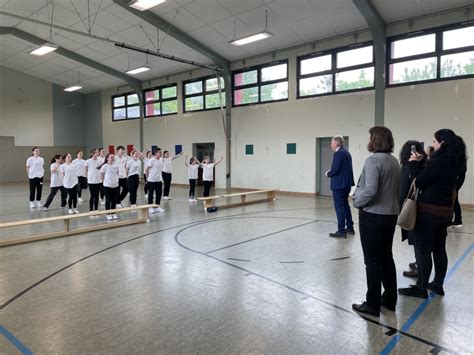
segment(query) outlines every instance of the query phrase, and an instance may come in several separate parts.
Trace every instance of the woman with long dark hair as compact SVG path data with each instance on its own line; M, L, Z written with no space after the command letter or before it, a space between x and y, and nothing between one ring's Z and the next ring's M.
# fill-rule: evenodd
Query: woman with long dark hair
M46 202L43 209L46 212L51 204L58 190L60 190L61 194L61 208L65 208L67 203L67 192L63 185L63 177L61 173L62 157L60 154L56 154L51 161L50 170L51 174L50 187L50 193L47 198Z
M408 140L402 147L400 151L401 178L400 193L400 209L402 206L404 201L407 197L408 193L413 181L418 175L423 168L426 162L426 154L421 143L415 140ZM402 241L408 240L408 244L414 246L415 242L415 234L413 230L409 231L402 229L401 231L402 237ZM416 261L409 263L409 270L403 272L403 275L407 277L417 277L417 270ZM413 151L415 151L424 158L419 161L413 162L409 167L409 160ZM416 248L415 250L415 260L416 258Z
M69 214L80 213L77 209L77 199L78 183L77 168L73 162L72 164L72 157L70 153L67 153L65 159L65 163L61 165L61 171L63 175L63 185L66 190L69 197L68 200L68 208L69 206L68 212Z
M442 129L435 132L433 141L434 153L416 179L415 185L420 191L417 203L417 219L415 227L415 244L417 259L418 275L416 285L399 289L400 295L422 298L428 298L428 288L439 295L444 295L443 285L446 274L448 262L446 247L447 228L451 221L456 192L456 181L460 166L466 161L466 147L462 139L449 129ZM422 159L421 154L413 153L409 160L411 164ZM434 260L435 275L433 282L429 282Z

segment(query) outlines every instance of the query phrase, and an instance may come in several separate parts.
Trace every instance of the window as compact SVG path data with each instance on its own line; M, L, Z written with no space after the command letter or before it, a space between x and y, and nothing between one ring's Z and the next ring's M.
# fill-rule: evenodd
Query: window
M219 83L216 76L211 77L207 77L184 82L183 84L184 108L184 112L198 111L214 109L217 109L221 107L221 97L223 108L226 104L225 99L225 87L223 78L219 76ZM219 94L219 84L220 86L221 94Z
M373 47L371 43L362 43L354 46L336 49L304 56L298 58L298 98L326 95L342 92L361 90L373 88L374 84L374 66Z
M286 100L288 99L288 60L277 62L237 71L233 73L233 105L238 106Z
M145 117L152 117L172 114L176 114L178 110L177 99L177 84L169 84L169 85L148 89L144 91L145 103Z
M387 71L387 85L401 85L409 83L450 79L474 75L474 26L471 22L463 24L443 27L395 37L389 39Z
M139 104L138 95L134 93L127 93L125 94L117 95L112 97L112 108L113 112L112 121L118 121L139 118L140 116L140 109Z

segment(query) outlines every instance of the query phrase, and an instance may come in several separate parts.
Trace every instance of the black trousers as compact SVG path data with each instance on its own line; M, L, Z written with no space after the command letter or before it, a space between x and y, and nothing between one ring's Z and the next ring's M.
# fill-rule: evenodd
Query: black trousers
M148 185L147 178L146 174L143 175L144 179L144 191L145 195L148 194L149 187Z
M119 186L117 190L117 194L116 201L117 203L121 203L124 200L128 193L128 182L127 178L119 178Z
M67 188L66 190L69 198L68 199L68 205L69 209L76 208L77 206L77 200L78 196L77 195L78 189L77 185L72 188Z
M128 189L130 193L130 203L131 205L136 204L138 187L139 187L139 175L136 174L128 177Z
M190 198L194 198L195 194L196 179L189 179L190 190L189 191L189 196Z
M104 189L103 184L101 184L100 189L100 199L103 200L105 196L105 192Z
M59 189L61 192L61 207L65 207L67 203L67 193L66 189L62 186L58 187L51 187L51 189L46 201L46 204L45 202L44 207L49 208L55 196Z
M36 200L40 202L42 194L43 178L32 178L34 179L29 179L30 196L29 198L30 202L34 202L35 200L35 194L36 196Z
M424 213L418 213L415 228L415 247L416 251L418 275L417 282L417 287L421 289L427 289L428 284L434 261L435 272L434 281L434 285L442 287L447 270L448 263L448 259L446 251L446 245L447 227L450 222L450 218L442 218Z
M162 193L162 182L148 182L149 186L148 200L148 204L153 204L153 200L154 194L156 194L156 198L155 203L158 205L160 205Z
M168 197L169 195L171 185L172 175L171 173L162 172L162 175L164 186L163 196Z
M90 210L91 211L98 210L99 200L99 196L102 185L101 183L97 183L95 184L89 184L90 196L89 204Z
M458 197L460 187L459 187L456 192L456 197L454 205L454 218L453 222L456 224L462 224L462 213L461 208Z
M210 191L212 184L213 181L203 181L204 186L204 190L203 197L208 197L210 193Z
M82 196L82 190L87 189L87 178L83 176L78 176L78 182L77 189L78 197L81 198Z
M119 187L112 188L110 187L105 187L104 185L104 189L106 200L106 210L113 210L116 208L117 198L119 195L118 190L119 192Z
M361 242L364 256L364 261L366 266L367 288L366 301L371 309L376 310L380 310L381 294L381 287L383 284L384 290L382 297L387 304L391 306L395 306L397 301L397 287L396 270L392 252L392 246L396 223L397 219L397 215L381 215L369 213L360 210L359 215L359 225Z

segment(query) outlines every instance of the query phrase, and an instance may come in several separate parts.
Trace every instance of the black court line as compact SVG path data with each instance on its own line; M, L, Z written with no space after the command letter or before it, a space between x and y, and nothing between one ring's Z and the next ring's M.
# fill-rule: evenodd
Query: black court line
M301 264L306 262L303 261L279 261L279 263L284 264Z
M212 259L245 272L245 276L249 276L252 275L287 289L291 291L315 300L337 310L379 326L383 327L389 331L393 331L393 334L398 333L436 349L440 349L449 353L457 354L456 352L435 343L391 326L366 316L344 308L338 305L325 300L300 290L276 280L245 268L231 263L225 260L220 259L214 256L190 248L181 243L179 239L181 233L196 226L197 225L215 222L213 221L205 221L188 226L183 228L176 233L174 237L176 244L189 251ZM248 217L237 217L234 219L244 219Z
M341 260L348 259L351 257L349 256L345 256L347 257L343 257L331 259L331 261L336 261Z
M228 258L226 259L236 261L247 262L251 262L251 260L244 259L232 258Z

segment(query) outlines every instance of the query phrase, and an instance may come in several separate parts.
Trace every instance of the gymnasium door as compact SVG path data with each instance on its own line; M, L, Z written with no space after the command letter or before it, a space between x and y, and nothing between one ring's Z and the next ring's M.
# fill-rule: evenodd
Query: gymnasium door
M214 159L214 155L215 143L193 143L193 155L197 157L198 160L202 162L204 156L209 156L211 161L215 160ZM199 172L197 184L199 186L203 186L202 177L202 170L200 167ZM214 183L215 181L215 168L214 170Z
M330 189L330 179L325 176L325 172L330 169L332 163L333 157L333 153L330 146L331 137L325 137L323 138L317 138L316 141L317 152L316 153L317 160L316 165L316 191L322 196L332 196L332 192ZM344 137L344 145L346 149L349 149L349 141L348 137Z

